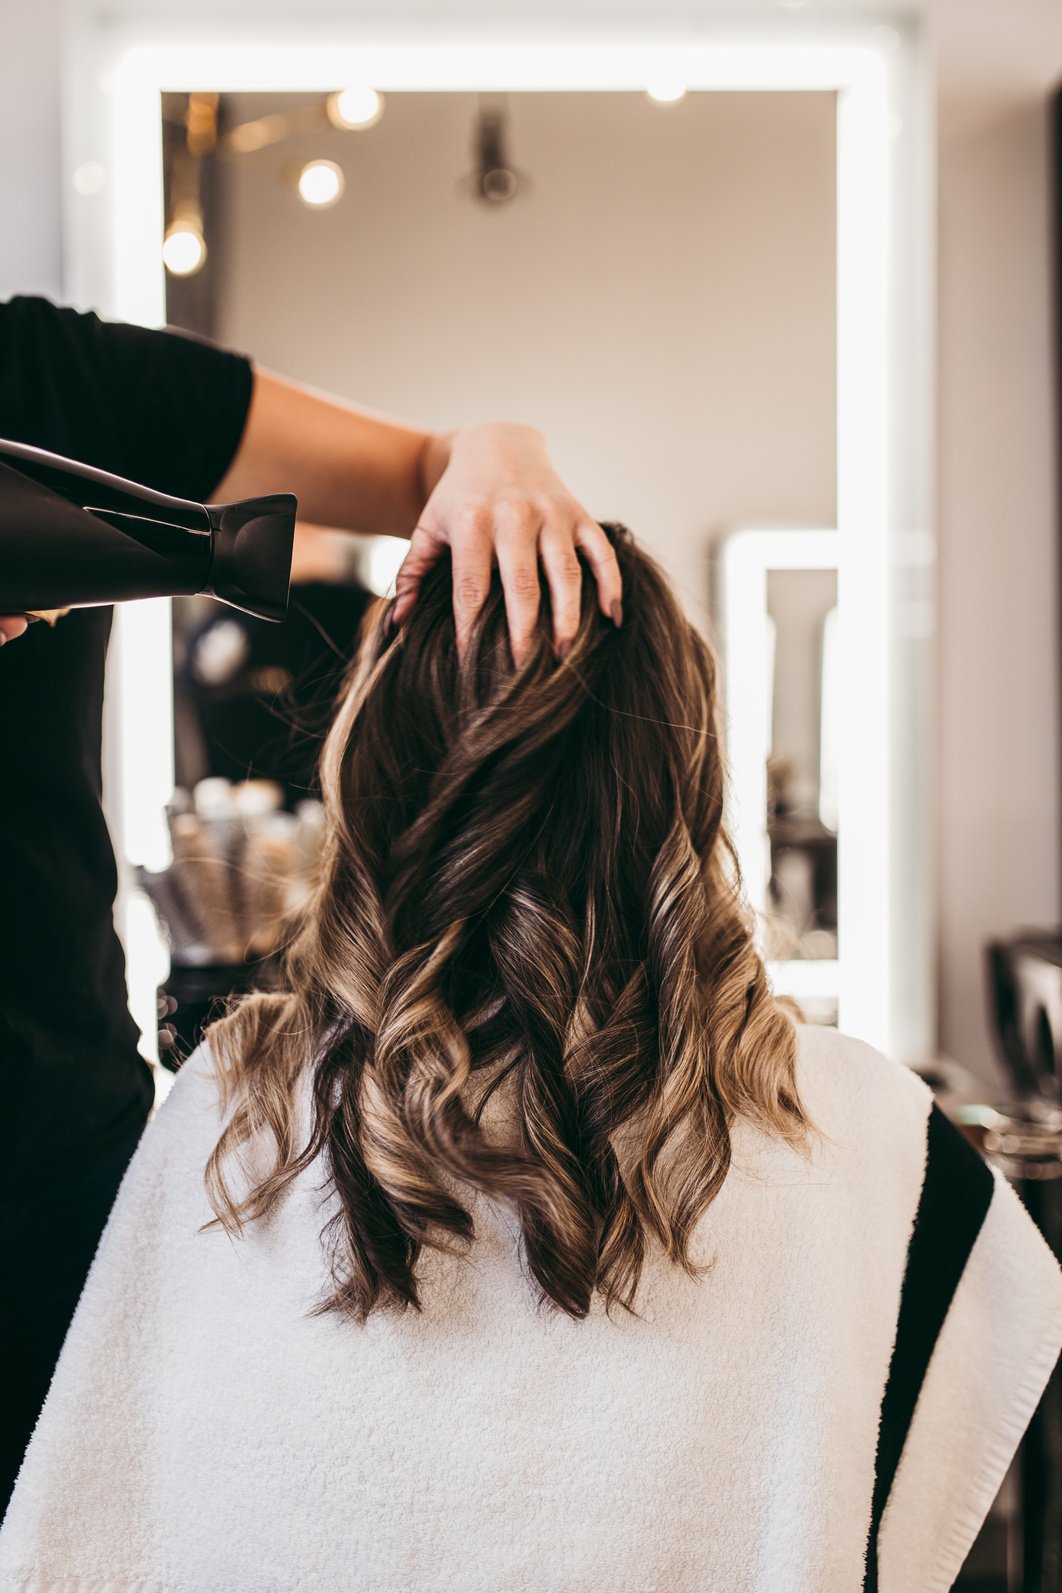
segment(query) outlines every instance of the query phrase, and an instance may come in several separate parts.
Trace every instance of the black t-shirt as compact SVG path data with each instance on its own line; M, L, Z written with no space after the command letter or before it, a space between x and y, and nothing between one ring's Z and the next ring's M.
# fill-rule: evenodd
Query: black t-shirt
M30 1182L59 1164L71 1170L145 1117L153 1095L150 1071L137 1052L138 1034L127 1009L124 957L112 923L117 871L101 807L101 721L105 658L112 610L95 608L72 612L51 629L41 622L0 651L0 1187ZM168 493L199 501L208 500L236 454L250 403L254 375L247 359L185 335L114 324L33 298L0 302L0 436L50 449Z

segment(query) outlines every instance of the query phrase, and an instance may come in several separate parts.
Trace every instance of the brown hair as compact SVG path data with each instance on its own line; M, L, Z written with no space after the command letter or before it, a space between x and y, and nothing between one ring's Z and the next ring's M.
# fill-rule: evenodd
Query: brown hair
M514 669L497 578L462 661L457 658L449 563L433 569L405 626L391 636L382 603L368 613L361 648L324 748L321 773L328 831L322 879L287 953L287 994L249 997L209 1032L234 1109L206 1171L216 1216L230 1231L267 1213L291 1179L322 1154L339 1204L333 1248L334 1290L324 1305L363 1320L378 1305L420 1306L416 1265L423 1245L451 1248L474 1237L460 1185L510 1203L519 1219L526 1265L546 1299L574 1318L586 1315L594 1293L631 1307L650 1240L691 1273L690 1235L725 1181L731 1158L730 1127L738 1113L798 1147L811 1127L795 1090L795 1030L769 991L723 820L724 770L717 733L715 662L654 564L620 526L606 526L621 565L626 619L619 629L599 614L592 576L585 572L580 630L566 659L554 657L546 599L531 657ZM265 1143L272 1167L237 1195L226 1175L231 1156ZM481 1121L486 1100L504 1080L512 1104L513 1142L499 1143ZM313 1120L306 1144L297 1144L295 1093L312 1071Z

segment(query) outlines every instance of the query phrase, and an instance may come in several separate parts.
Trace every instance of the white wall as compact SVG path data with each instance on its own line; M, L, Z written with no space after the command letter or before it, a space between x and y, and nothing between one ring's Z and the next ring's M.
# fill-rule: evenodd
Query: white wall
M945 155L941 216L939 544L941 1018L950 1051L985 1063L981 952L985 939L1030 924L1049 927L1059 922L1059 629L1058 526L1055 499L1056 444L1051 425L1052 343L1047 290L1046 144L1043 111L1032 104L1010 112Z
M941 756L939 786L941 1034L943 1048L991 1078L994 1069L985 1021L980 947L986 937L1029 923L1056 924L1059 918L1060 748L1057 641L1058 543L1054 522L1054 424L1049 371L1044 149L1046 92L1062 75L1062 9L1057 0L913 0L896 8L925 13L938 53L941 147L939 563ZM60 285L57 49L59 0L7 0L0 13L0 214L5 217L0 290L56 291ZM879 0L866 0L863 10L888 11Z
M60 118L60 85L59 62L61 0L5 0L0 10L0 215L3 219L0 246L0 298L28 291L59 295L62 281L59 160Z
M1062 792L1060 788L1059 524L1049 249L1047 93L1062 81L1062 6L1055 0L945 0L933 13L940 74L939 265L939 792L940 1010L943 1048L990 1078L997 1074L988 1035L982 947L987 939L1027 926L1058 927L1061 915Z

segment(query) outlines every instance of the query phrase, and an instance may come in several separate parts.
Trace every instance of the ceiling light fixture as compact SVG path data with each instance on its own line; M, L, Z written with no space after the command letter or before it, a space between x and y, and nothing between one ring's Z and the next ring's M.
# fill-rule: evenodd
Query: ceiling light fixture
M166 231L162 249L163 262L167 270L173 275L183 277L191 276L200 270L205 262L207 252L201 226L188 219L173 221Z
M373 88L366 86L351 86L330 95L325 103L329 121L338 128L347 130L366 129L376 124L383 114L384 104L383 96Z
M511 164L508 154L508 119L505 105L504 101L492 107L482 103L474 128L473 145L476 160L476 168L471 177L471 188L475 197L491 205L499 205L514 198L519 188L522 174Z
M296 183L299 196L308 207L315 209L326 209L337 203L345 187L342 169L334 161L319 159L308 162L298 172Z
M683 82L676 79L670 79L660 78L647 84L645 92L650 99L659 104L668 104L680 102L687 94L687 85Z

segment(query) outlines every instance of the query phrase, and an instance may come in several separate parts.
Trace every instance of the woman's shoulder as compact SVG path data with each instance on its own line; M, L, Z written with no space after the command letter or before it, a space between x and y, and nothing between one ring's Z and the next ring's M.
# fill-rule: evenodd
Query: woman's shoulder
M855 1036L825 1026L801 1023L796 1025L797 1039L796 1079L800 1098L814 1122L832 1138L846 1145L872 1147L885 1143L898 1156L906 1145L917 1161L924 1153L926 1128L933 1103L933 1092L915 1070Z
M153 1158L157 1162L174 1158L197 1157L204 1162L216 1142L225 1118L226 1106L222 1084L215 1059L208 1042L204 1041L191 1054L171 1081L146 1130L140 1147L150 1146Z
M840 1093L896 1095L926 1104L933 1097L929 1086L912 1067L891 1057L865 1040L826 1025L798 1022L795 1026L797 1038L798 1072L810 1080L821 1080L824 1086Z

